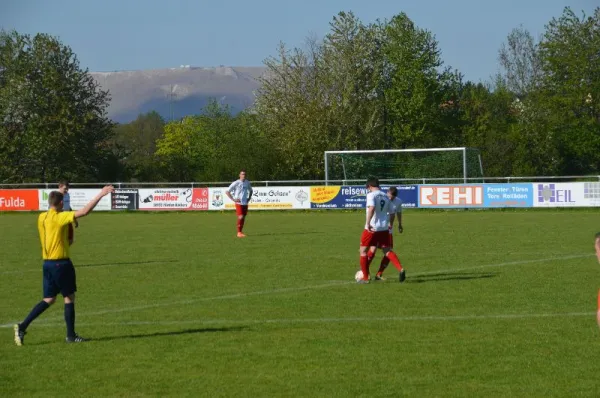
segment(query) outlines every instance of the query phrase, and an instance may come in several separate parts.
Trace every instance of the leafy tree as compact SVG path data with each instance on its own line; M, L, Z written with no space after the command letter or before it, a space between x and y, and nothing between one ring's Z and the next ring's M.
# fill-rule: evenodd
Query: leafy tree
M197 152L195 141L195 134L199 127L197 118L193 117L186 117L179 121L169 122L165 127L165 133L163 137L157 140L155 154L160 163L163 174L167 180L185 182L190 181L194 181L196 173L201 170L202 164L201 154Z
M276 166L277 174L282 178L310 178L317 175L320 166L315 154L327 147L328 137L326 133L329 122L324 111L324 103L330 94L321 83L323 70L315 66L320 55L320 46L315 42L309 42L309 51L298 49L288 50L281 43L278 56L269 58L264 62L268 70L265 77L261 79L261 86L258 92L254 110L257 114L261 129L273 147L279 160Z
M379 147L385 143L381 133L384 127L384 99L382 86L384 85L384 62L381 45L383 27L381 23L365 25L352 13L340 12L330 24L331 30L326 36L321 47L321 53L316 66L322 70L322 89L329 94L323 104L328 122L328 148L351 150Z
M508 35L506 43L503 43L498 56L500 64L504 71L501 78L508 89L522 99L529 93L539 87L542 72L540 55L538 45L529 31L521 26L516 28Z
M393 17L385 26L385 41L383 50L388 64L391 81L385 93L391 120L391 130L394 138L393 145L398 148L442 146L452 145L459 138L454 136L448 128L456 117L454 109L461 83L461 76L447 68L439 72L443 65L438 44L431 32L416 27L406 14L402 13Z
M256 116L244 112L233 117L228 106L222 106L212 99L201 115L188 117L179 122L171 122L166 125L164 136L157 141L156 155L161 162L166 177L172 180L206 182L228 181L236 177L241 169L247 169L250 176L254 179L268 179L274 177L275 164L270 142L258 127Z
M507 89L501 79L493 86L480 83L476 84L469 82L464 85L459 102L463 136L462 145L469 147L475 147L481 150L485 176L503 176L514 175L517 160L515 154L518 139L517 124L517 115L520 111L519 103L515 101L514 94Z
M113 148L123 165L128 179L132 179L140 181L150 181L159 179L160 169L154 156L156 149L156 141L163 136L165 123L163 119L157 112L153 111L143 115L139 115L137 119L130 123L115 126L115 133L113 143Z
M265 63L269 71L258 94L256 109L262 126L276 146L281 159L280 170L283 175L298 178L323 178L323 150L329 150L426 146L436 142L452 145L460 139L457 112L454 106L441 107L457 97L461 83L461 76L448 70L437 72L442 64L436 41L430 33L416 28L404 13L388 21L365 25L351 13L340 12L330 23L331 29L322 42L309 41L306 50L296 49L289 51L281 44L278 57L268 58Z
M112 134L112 122L105 116L109 100L108 93L99 89L97 84L86 70L82 70L74 53L57 39L45 34L38 34L33 37L15 32L0 31L0 182L56 181L61 178L95 181L106 176L103 170L111 159L107 144Z
M568 174L580 174L600 171L600 6L589 17L584 15L580 18L568 7L559 18L553 18L546 27L546 31L540 44L540 56L544 72L541 89L535 105L545 117L547 134L562 155L560 165L553 171Z

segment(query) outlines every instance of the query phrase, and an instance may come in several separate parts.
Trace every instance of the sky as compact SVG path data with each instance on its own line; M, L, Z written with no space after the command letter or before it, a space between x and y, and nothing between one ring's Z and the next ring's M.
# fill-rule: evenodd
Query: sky
M597 0L507 0L495 2L487 0L362 0L306 0L302 1L266 0L243 1L239 0L162 0L0 0L0 28L31 34L40 32L57 36L77 54L82 67L95 71L158 69L186 65L206 67L217 66L262 66L264 59L275 54L279 41L290 47L301 47L308 35L324 36L334 15L341 11L351 11L365 23L386 19L404 11L419 27L432 31L439 43L445 64L462 72L467 80L485 82L498 72L498 51L511 30L521 25L537 37L543 33L545 24L562 13L563 8L569 5L579 16L583 10L589 16L598 5Z

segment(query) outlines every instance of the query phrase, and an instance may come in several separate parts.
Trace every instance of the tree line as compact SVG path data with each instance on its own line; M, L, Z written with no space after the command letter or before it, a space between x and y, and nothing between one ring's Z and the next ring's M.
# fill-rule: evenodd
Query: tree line
M404 12L386 20L365 24L350 12L341 12L332 19L328 33L322 40L310 36L301 48L289 48L281 43L276 54L264 60L267 72L262 78L254 106L235 115L228 107L213 101L196 115L167 123L157 112L140 115L134 122L116 125L105 114L111 97L79 65L76 55L56 38L42 33L33 37L15 32L0 32L0 183L44 182L67 178L74 181L228 181L245 167L254 180L317 179L324 178L324 150L393 149L464 146L480 148L486 176L567 175L599 174L600 168L600 6L589 16L565 8L562 14L548 22L539 40L521 26L514 29L499 50L498 59L501 71L485 82L466 81L460 72L444 64L438 42L431 32L417 26Z

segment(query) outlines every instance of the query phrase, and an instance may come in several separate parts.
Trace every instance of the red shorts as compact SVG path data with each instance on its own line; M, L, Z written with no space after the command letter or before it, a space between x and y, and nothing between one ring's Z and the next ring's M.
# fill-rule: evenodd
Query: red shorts
M389 248L393 248L393 236L392 234L388 232L389 234L389 239L388 246ZM381 248L381 246L378 246L378 248Z
M243 205L235 203L236 210L236 214L239 216L246 216L248 211L248 205Z
M374 232L364 229L361 237L361 241L360 246L375 246L381 248L385 248L389 247L390 238L390 234L387 230L383 231L378 231Z

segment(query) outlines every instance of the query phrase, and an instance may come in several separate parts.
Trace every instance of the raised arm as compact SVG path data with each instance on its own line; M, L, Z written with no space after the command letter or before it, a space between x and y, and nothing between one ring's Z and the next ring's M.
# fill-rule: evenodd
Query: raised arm
M107 186L103 187L100 193L85 206L81 209L75 211L74 216L75 219L87 216L96 206L102 198L111 193L114 192L114 188L111 184Z

